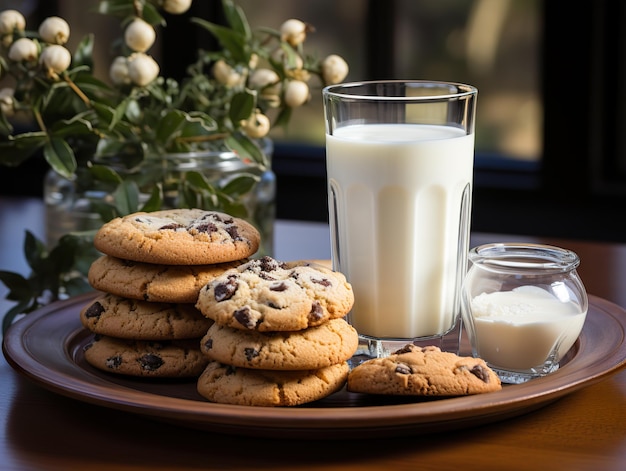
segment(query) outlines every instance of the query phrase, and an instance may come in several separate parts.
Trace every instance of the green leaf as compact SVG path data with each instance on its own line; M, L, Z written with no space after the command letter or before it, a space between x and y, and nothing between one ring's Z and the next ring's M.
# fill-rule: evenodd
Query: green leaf
M66 141L62 138L53 136L48 140L44 146L44 156L54 171L66 178L71 178L77 167L77 163L72 149Z
M117 217L121 215L116 208L111 204L105 202L101 200L95 200L91 202L91 207L100 217L103 222L107 222Z
M106 183L113 183L117 185L123 181L122 177L114 170L108 166L95 164L89 168L90 173L94 176L95 179Z
M125 115L130 102L133 100L129 97L120 102L120 103L114 110L112 118L109 124L109 129L111 130L122 120Z
M36 271L42 262L44 258L46 250L44 244L36 238L32 232L26 230L25 238L23 244L23 251L27 262L30 268Z
M218 130L218 122L212 117L205 113L197 111L192 111L187 114L186 121L183 126L180 133L181 137L187 137L210 134Z
M177 134L180 130L186 119L187 115L183 112L179 110L171 110L160 120L155 130L157 141L165 145L170 141L175 138Z
M93 69L93 54L94 36L93 34L89 34L82 39L77 46L73 55L72 62L72 67L81 66L86 66L90 68L88 69Z
M207 191L211 193L216 193L213 187L202 173L194 171L190 171L185 174L186 181L196 189L199 189Z
M99 2L98 8L98 12L102 14L118 16L126 17L134 14L133 1L131 0L104 0Z
M162 188L160 184L158 184L153 187L150 198L145 202L141 208L141 211L148 212L156 211L161 209L162 205L163 195Z
M130 214L137 211L139 206L139 189L136 183L132 181L123 181L114 192L113 195L116 207L122 216Z
M77 241L72 236L64 235L61 242L54 247L50 252L45 262L48 266L51 273L60 274L70 271L74 264ZM59 282L58 278L54 280L56 285Z
M88 119L84 119L84 115L88 115L91 113L82 113L70 119L58 121L50 128L50 134L58 138L90 135L94 134L92 123Z
M161 15L156 7L150 3L144 2L142 16L144 20L153 26L157 25L166 26L166 21Z
M298 63L300 59L300 57L297 51L290 44L282 41L280 46L284 53L285 60L285 64L276 64L274 61L274 65L281 68L284 66L288 69L292 69L297 68Z
M4 113L0 112L0 135L6 137L10 136L13 132L13 127L9 121L7 119Z
M242 160L251 160L263 166L268 166L267 158L257 144L243 133L235 133L228 136L225 140L227 146L239 155Z
M236 200L229 198L222 194L219 194L220 198L220 209L224 212L233 216L242 218L246 218L248 215L247 209L244 204L240 200Z
M246 44L244 35L226 27L198 18L192 18L191 21L206 29L214 35L222 46L225 49L229 52L235 61L242 63L248 63L249 59L249 55L246 51Z
M0 271L0 281L6 286L9 291L5 299L16 301L27 299L30 295L30 286L28 280L21 275L17 273L5 271Z
M9 140L0 142L0 163L9 166L18 166L34 154L46 144L48 137L45 132L34 132L30 133L23 133L9 138Z
M97 102L100 106L114 106L115 97L114 92L106 83L98 79L89 73L81 73L74 76L73 80L77 87L80 88L91 101L91 106L94 108Z
M91 103L96 112L97 116L107 123L111 123L113 121L115 113L115 107L103 104L98 102Z
M228 23L232 29L240 34L248 41L252 35L251 30L243 9L230 0L224 0L222 2L224 13Z
M256 105L256 93L249 91L245 91L236 94L232 97L229 112L229 117L233 123L238 123L242 120L248 119L252 113Z
M259 182L260 178L257 176L250 174L243 174L228 182L221 190L225 193L233 197L238 197L247 193Z

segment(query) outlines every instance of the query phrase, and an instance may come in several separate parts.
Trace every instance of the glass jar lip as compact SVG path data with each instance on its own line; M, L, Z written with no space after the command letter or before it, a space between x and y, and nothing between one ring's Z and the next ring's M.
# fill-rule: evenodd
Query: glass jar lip
M390 102L395 101L403 102L444 101L475 95L478 93L477 87L462 83L431 80L378 80L372 81L349 82L326 86L322 89L323 96L355 100L384 101ZM410 87L418 87L424 89L430 88L449 89L449 93L409 96L411 95L396 96L380 95L376 92L379 87L386 87L402 85L404 83Z
M476 265L486 266L495 270L499 269L508 271L529 272L566 272L575 269L580 263L579 256L571 250L551 245L531 243L506 242L484 244L473 248L469 252L469 261Z

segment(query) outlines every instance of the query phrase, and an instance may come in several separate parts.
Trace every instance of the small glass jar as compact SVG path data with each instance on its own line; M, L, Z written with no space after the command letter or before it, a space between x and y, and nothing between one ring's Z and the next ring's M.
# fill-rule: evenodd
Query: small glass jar
M462 316L472 349L473 356L483 358L503 382L517 384L548 374L559 368L559 362L574 344L582 331L588 308L588 298L583 284L576 270L580 262L579 257L572 251L548 245L517 243L494 243L472 248L469 253L470 268L465 278L462 294Z

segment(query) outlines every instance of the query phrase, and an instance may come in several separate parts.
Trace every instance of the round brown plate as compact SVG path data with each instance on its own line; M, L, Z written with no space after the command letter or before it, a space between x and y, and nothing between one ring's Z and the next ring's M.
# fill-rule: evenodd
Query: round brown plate
M590 296L589 311L582 334L557 371L547 376L518 385L507 385L499 392L479 395L433 400L369 396L349 393L344 390L317 402L294 408L269 408L226 405L207 402L196 391L195 381L161 381L130 378L102 372L93 368L84 361L83 348L92 335L81 326L78 312L95 294L89 294L52 304L30 314L12 326L3 339L3 350L8 362L18 371L38 384L57 393L90 403L144 415L148 417L202 430L252 436L317 439L362 437L399 434L416 434L455 429L496 421L538 409L565 395L596 382L626 364L626 310L601 298Z

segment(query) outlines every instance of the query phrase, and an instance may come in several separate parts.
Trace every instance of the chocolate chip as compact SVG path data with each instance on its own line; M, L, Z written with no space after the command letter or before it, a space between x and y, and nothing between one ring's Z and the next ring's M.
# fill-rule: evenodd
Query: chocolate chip
M239 235L238 228L235 226L230 226L225 228L226 231L230 236L233 240L241 240L241 236Z
M251 316L250 309L247 305L242 308L234 311L233 316L239 323L248 329L253 329L256 325L254 321Z
M415 350L415 346L412 344L406 344L406 345L392 353L395 354L400 354L409 353Z
M270 291L281 292L286 291L288 288L287 284L283 282L281 282L277 284L274 284L269 287Z
M150 371L154 371L161 367L164 363L161 357L155 354L145 354L138 360L142 369Z
M319 284L325 287L327 287L332 286L332 285L331 281L325 278L323 279L317 279L313 278L310 280L314 283Z
M95 318L99 318L101 315L105 310L101 303L97 302L94 302L85 312L85 317L88 319Z
M214 291L215 301L219 302L230 299L234 295L238 288L237 277L234 275L229 275L226 282L220 283L215 286Z
M211 350L213 345L213 339L209 338L204 344L204 345L207 350Z
M247 361L251 361L252 360L256 357L260 355L260 353L257 349L248 347L244 349L244 353L247 360Z
M119 356L108 357L105 363L106 366L111 369L116 369L120 367L122 363L122 358L123 357Z
M276 278L265 272L261 272L257 275L262 279L268 281L272 281L276 280Z
M412 373L412 370L410 366L406 364L402 363L398 363L395 370L396 373L408 375Z
M236 373L236 369L234 366L230 365L226 365L226 369L225 374L228 375L232 375Z
M486 383L489 383L490 379L490 376L488 372L482 365L478 364L471 368L470 373L471 373L481 380Z
M177 223L172 223L159 227L158 231L159 230L175 230L173 231L184 228L186 227L181 224Z
M197 226L195 228L198 232L209 233L217 232L218 230L217 226L213 223L211 222L207 222L209 223L204 223Z
M308 317L312 320L316 321L322 319L324 315L324 312L321 305L319 301L315 300L312 304L311 310Z
M261 270L265 272L271 272L281 268L282 264L276 260L269 256L263 256L259 261L259 265Z

